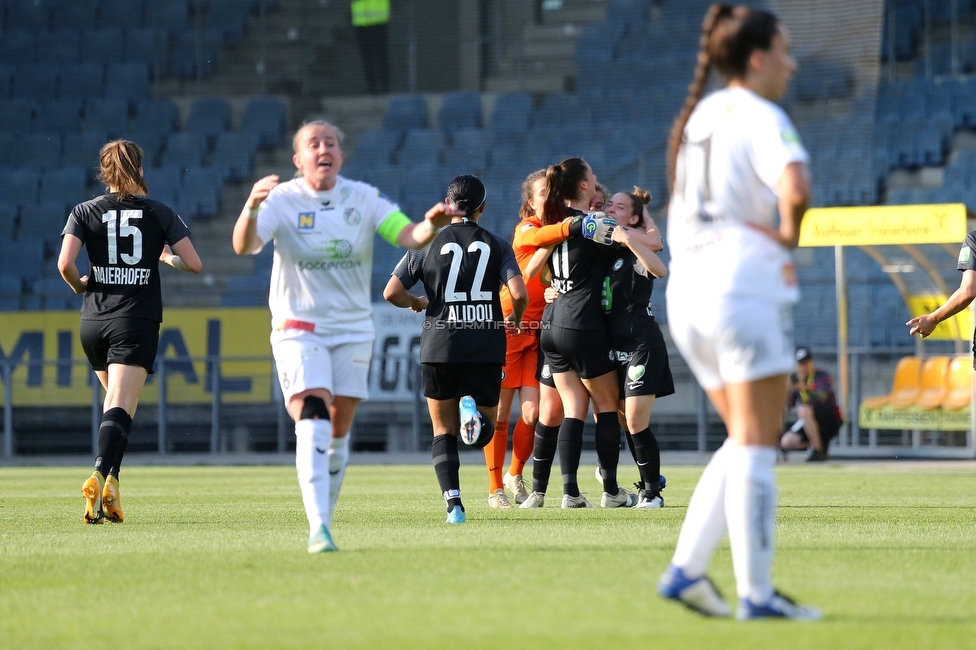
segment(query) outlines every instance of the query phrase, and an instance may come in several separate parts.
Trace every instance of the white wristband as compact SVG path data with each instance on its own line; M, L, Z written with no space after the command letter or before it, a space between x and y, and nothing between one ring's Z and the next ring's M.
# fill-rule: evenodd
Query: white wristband
M435 228L430 222L430 221L425 219L422 223L432 234L436 235L440 230L440 228Z
M258 218L259 214L259 209L257 208L253 208L248 210L248 218L252 220L256 220Z

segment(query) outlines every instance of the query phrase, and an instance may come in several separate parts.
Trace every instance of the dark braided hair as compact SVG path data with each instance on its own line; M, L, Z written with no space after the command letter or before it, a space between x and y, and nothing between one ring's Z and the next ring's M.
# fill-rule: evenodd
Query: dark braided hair
M463 174L454 178L448 188L447 197L457 208L465 213L465 217L471 217L486 201L486 189L484 183L475 175Z

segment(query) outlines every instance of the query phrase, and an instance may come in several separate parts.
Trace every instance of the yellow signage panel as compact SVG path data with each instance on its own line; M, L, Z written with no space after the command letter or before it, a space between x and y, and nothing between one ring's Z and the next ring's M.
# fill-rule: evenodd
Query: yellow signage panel
M901 409L893 409L889 407L878 409L870 409L862 405L859 410L859 426L866 429L895 430L961 431L970 430L970 409L966 408L955 411L945 411L940 409L930 410L923 410L915 408Z
M159 360L166 359L167 401L176 404L211 403L214 365L207 358L219 356L224 360L219 363L221 400L226 403L259 403L271 401L273 381L270 340L270 311L266 308L224 308L220 309L166 309L160 331L156 374L151 375L140 397L142 404L156 404L159 394ZM0 312L0 362L12 362L11 385L14 406L78 406L91 404L90 367L80 343L80 321L78 312Z
M932 334L928 336L926 340L968 340L973 332L972 316L970 310L965 309L951 318L941 322L936 327ZM946 295L915 295L908 298L907 306L912 317L929 314L944 304L947 299Z
M962 204L937 205L883 206L828 208L819 208L808 210L802 222L799 243L800 247L917 244L962 243L966 236L966 207Z

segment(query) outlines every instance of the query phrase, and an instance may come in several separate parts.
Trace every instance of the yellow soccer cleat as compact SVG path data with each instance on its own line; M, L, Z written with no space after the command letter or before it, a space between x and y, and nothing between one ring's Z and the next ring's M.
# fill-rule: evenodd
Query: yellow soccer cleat
M120 486L117 478L111 475L107 477L102 494L102 506L105 519L113 523L122 523L124 520L120 498Z
M103 519L102 500L102 494L104 483L104 478L100 472L95 472L83 483L82 492L86 500L86 509L84 517L85 524L101 524Z

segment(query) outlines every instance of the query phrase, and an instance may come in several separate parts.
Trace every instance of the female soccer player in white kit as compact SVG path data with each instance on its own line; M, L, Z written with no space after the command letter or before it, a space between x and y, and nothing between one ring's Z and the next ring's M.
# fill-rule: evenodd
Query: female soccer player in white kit
M706 615L729 616L732 610L705 575L712 553L728 528L739 601L738 619L776 618L819 619L819 611L798 605L773 589L771 578L776 497L774 467L793 354L791 307L799 299L790 252L798 243L800 223L808 202L807 155L788 116L772 102L782 96L797 66L789 53L789 35L772 14L743 6L713 5L706 14L696 73L684 108L675 121L669 144L670 199L667 237L671 255L667 300L670 330L676 345L727 427L729 437L706 466L690 502L672 561L659 583L659 593ZM701 99L711 64L715 66L727 81L727 87ZM775 225L777 206L782 219Z
M314 121L303 125L293 137L294 161L300 177L281 184L276 174L260 179L254 185L233 231L233 248L238 255L259 253L267 241L275 244L270 297L273 330L271 341L280 383L289 415L295 420L297 473L310 529L308 552L313 553L337 550L331 536L331 520L349 454L348 435L358 402L368 396L367 381L374 335L371 317L370 286L374 232L393 245L419 249L431 241L441 226L448 224L454 212L441 202L430 209L421 223L415 224L373 186L339 176L344 156L340 143L342 132L328 122Z

